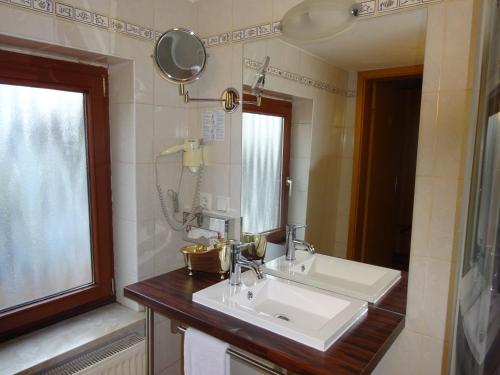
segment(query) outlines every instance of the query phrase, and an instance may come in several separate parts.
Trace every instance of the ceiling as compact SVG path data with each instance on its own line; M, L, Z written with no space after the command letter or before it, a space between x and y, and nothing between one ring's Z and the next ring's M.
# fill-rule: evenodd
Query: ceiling
M400 12L382 16L365 19L360 19L350 28L337 36L321 42L299 44L293 43L336 66L351 71L358 71L400 66L423 64L427 13L425 7L416 10Z

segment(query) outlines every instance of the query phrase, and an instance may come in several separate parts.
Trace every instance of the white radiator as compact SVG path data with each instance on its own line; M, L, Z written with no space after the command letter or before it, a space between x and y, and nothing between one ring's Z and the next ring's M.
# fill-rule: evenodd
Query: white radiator
M102 347L80 355L54 367L44 372L45 375L68 375L72 374L85 375L145 375L145 344L144 337L134 334L132 334L112 342Z

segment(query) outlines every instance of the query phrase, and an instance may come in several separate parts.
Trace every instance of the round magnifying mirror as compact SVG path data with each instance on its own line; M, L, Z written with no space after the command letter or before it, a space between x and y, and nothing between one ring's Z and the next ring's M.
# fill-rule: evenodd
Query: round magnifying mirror
M199 37L191 30L179 28L175 28L167 31L160 36L156 43L154 53L154 59L159 70L162 76L171 82L179 84L188 83L198 79L205 67L207 57L204 45Z

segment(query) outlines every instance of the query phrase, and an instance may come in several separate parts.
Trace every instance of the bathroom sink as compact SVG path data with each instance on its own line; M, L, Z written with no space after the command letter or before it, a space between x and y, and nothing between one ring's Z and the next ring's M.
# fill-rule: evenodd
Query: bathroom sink
M377 302L401 277L401 271L386 268L319 254L312 255L304 251L296 251L296 261L286 261L285 255L267 263L263 269L264 273L291 280L308 285L324 289L373 303Z
M253 286L232 286L225 280L193 294L193 301L257 326L322 351L326 350L367 311L367 303L362 301L275 277L268 276L264 279L256 281Z

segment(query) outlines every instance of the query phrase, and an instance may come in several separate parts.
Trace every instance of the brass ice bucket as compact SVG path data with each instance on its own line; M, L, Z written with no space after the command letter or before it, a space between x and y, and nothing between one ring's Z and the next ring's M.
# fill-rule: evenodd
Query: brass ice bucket
M183 247L179 251L183 253L185 262L191 276L194 271L199 271L213 273L218 273L222 280L229 269L230 263L230 241L223 240L218 242L215 244L210 246L195 244Z
M243 232L241 235L241 242L246 243L252 243L252 246L247 247L246 249L242 251L242 255L246 257L247 259L252 260L258 260L263 261L265 257L267 245L267 239L265 233L260 233L256 234Z

